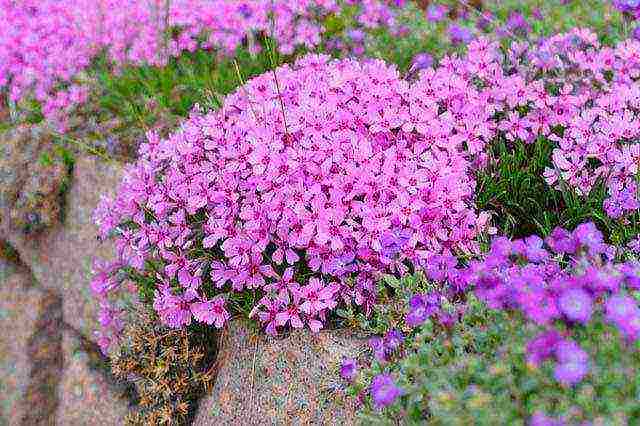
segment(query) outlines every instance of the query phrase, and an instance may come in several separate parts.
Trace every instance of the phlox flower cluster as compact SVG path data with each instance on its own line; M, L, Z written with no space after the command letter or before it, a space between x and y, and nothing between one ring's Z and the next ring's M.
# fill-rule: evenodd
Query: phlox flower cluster
M522 141L530 144L545 138L554 144L550 167L545 170L544 177L548 184L559 190L570 189L586 197L599 183L603 184L608 192L603 208L610 218L619 219L635 212L640 208L637 191L637 176L640 159L640 121L638 117L640 102L640 41L626 40L613 47L601 46L596 34L586 29L578 29L544 39L534 44L515 41L505 53L482 38L469 43L467 56L463 58L444 58L439 67L455 67L455 72L467 78L474 72L480 77L481 93L494 117L492 123L497 131L492 134L504 138L509 142ZM434 63L426 53L415 57L410 71L429 69ZM467 43L472 38L462 27L452 26L449 31L456 42ZM507 23L511 30L528 31L521 15L512 14ZM477 145L480 151L484 145Z
M640 122L637 116L640 103L640 86L637 81L640 70L640 43L634 40L623 41L615 47L600 47L596 34L588 30L574 28L571 32L547 38L534 47L519 43L512 44L507 60L517 71L512 76L512 94L525 109L510 112L500 125L507 138L532 142L543 136L555 143L552 158L553 168L547 168L544 179L559 190L565 185L581 194L588 194L598 182L603 182L610 193L603 207L610 217L618 218L637 210L636 181L640 151L636 142L640 136Z
M60 122L73 107L85 101L87 96L85 72L99 55L106 51L106 58L117 67L125 65L164 65L169 58L201 48L215 50L222 55L230 55L245 42L257 50L260 44L250 41L259 33L271 36L277 41L280 52L290 55L297 46L315 47L319 44L322 31L321 18L339 9L335 0L301 0L293 2L280 0L171 0L167 1L145 0L0 0L0 22L11 23L0 27L0 91L6 91L10 100L17 102L31 95L42 104L44 115L55 122Z
M113 272L102 275L104 289L117 288L119 270L135 277L141 283L152 283L155 290L154 305L164 323L178 328L194 320L221 326L229 316L219 298L230 292L258 291L262 296L253 312L271 334L285 327L320 329L328 313L341 302L354 302L367 312L376 300L376 282L383 273L405 273L410 265L418 267L437 254L457 251L478 252L475 236L487 228L488 216L473 211L472 153L464 142L472 138L479 139L491 129L481 96L465 80L446 69L425 73L413 84L401 79L396 69L380 61L330 60L327 56L310 56L253 79L225 99L222 109L208 113L196 113L165 141L152 135L141 148L139 161L130 167L114 199L105 199L94 214L102 236L116 236L119 261Z
M640 339L640 308L637 301L628 292L640 290L640 264L635 261L620 263L614 262L615 249L603 242L603 236L591 222L579 225L572 233L560 228L555 229L545 241L536 235L520 240L510 240L503 237L495 238L488 253L482 260L472 261L462 273L466 285L474 289L477 296L493 309L518 310L529 320L550 330L530 342L528 349L529 362L536 366L546 359L557 359L555 374L557 381L570 385L579 382L588 371L588 356L577 344L554 329L554 324L564 323L566 329L587 324L597 316L616 327L624 339L632 345Z
M604 47L599 44L597 35L586 29L575 29L567 33L541 40L535 45L515 41L506 52L484 39L477 39L469 44L467 56L460 58L445 57L436 69L445 68L467 80L476 76L484 108L492 117L481 140L474 138L468 142L470 149L481 152L487 142L500 137L512 142L533 143L543 138L554 144L550 167L545 170L544 177L548 184L559 190L568 188L586 196L602 181L609 194L603 206L608 216L618 219L634 212L640 207L637 194L637 176L640 159L640 121L637 116L640 103L640 41L626 40L613 47ZM428 73L432 63L429 57L424 55L415 58L413 69L425 69ZM521 18L515 17L509 21L520 22Z
M536 46L515 41L507 51L500 50L496 44L481 38L470 43L466 57L444 57L435 72L445 69L469 82L476 77L476 89L484 111L490 115L489 119L482 118L485 129L482 137L472 137L467 142L469 150L481 153L487 142L502 138L511 143L518 141L533 143L543 138L554 144L550 167L545 170L544 177L548 184L559 190L569 189L586 196L601 182L609 193L602 207L611 218L618 219L637 211L640 206L637 194L637 176L640 159L640 121L637 116L640 103L640 85L637 80L640 73L640 41L626 40L613 47L604 47L600 45L596 34L586 29L575 29L570 32L541 40ZM420 56L414 61L413 68L431 74L430 57Z

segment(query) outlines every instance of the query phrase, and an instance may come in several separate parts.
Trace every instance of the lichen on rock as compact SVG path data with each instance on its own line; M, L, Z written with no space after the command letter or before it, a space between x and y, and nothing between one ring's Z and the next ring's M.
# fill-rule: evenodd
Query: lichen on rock
M4 221L9 222L2 225L27 234L36 233L59 222L61 217L61 195L68 182L69 172L68 166L63 161L52 161L54 150L54 136L43 127L22 125L0 134L0 213L0 222Z

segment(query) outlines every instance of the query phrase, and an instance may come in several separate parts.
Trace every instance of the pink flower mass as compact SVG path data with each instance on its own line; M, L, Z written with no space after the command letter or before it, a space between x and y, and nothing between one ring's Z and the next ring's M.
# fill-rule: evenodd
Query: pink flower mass
M175 326L187 325L192 319L210 323L213 314L200 312L212 296L246 289L264 292L259 317L272 329L289 324L295 328L307 324L316 331L340 301L354 301L367 311L377 299L372 283L384 273L406 270L408 264L419 265L435 254L457 251L477 252L476 235L486 227L486 220L473 211L474 180L470 172L471 154L465 150L464 138L478 138L483 124L479 92L462 76L452 75L448 68L425 73L413 84L401 79L396 69L379 61L334 60L312 55L276 70L280 93L270 72L254 79L228 97L220 111L196 113L165 141L151 135L137 163L131 166L114 200L105 199L95 215L103 237L115 235L123 267L167 284L156 292L156 308L165 323ZM432 126L405 132L400 111L429 111ZM403 244L393 256L383 249L383 237L391 232L403 236ZM141 262L145 264L163 265L161 269L140 269ZM100 283L109 279L107 272L101 273ZM218 315L216 325L226 317Z
M75 106L85 101L87 96L86 71L97 58L104 54L108 62L118 68L125 65L164 65L172 57L179 56L182 52L208 48L228 57L244 42L252 39L261 32L274 38L281 53L290 55L297 46L316 47L323 29L319 19L338 10L336 0L300 0L293 2L278 0L62 0L0 0L0 74L0 90L7 89L10 100L19 101L31 95L42 104L44 116L54 121L60 121ZM258 49L259 43L251 43ZM175 29L173 37L168 34Z
M338 303L355 303L367 313L376 301L376 281L385 273L405 273L412 267L425 267L434 256L478 252L477 235L490 230L489 215L474 209L475 171L490 159L483 149L499 137L531 143L544 136L557 145L545 177L551 186L561 181L582 194L591 190L598 179L604 179L610 193L604 207L611 216L633 207L627 199L617 211L612 207L620 197L634 198L639 151L627 141L638 136L636 113L640 91L634 79L640 72L640 42L626 41L615 48L599 47L594 34L579 29L544 40L536 51L519 42L503 53L498 44L483 38L470 42L466 56L445 56L437 67L423 68L412 81L402 79L396 69L378 60L331 60L328 56L310 55L253 79L226 98L220 110L208 112L195 111L179 130L164 141L152 134L140 151L140 159L130 167L114 200L104 200L95 216L103 237L116 236L121 265L167 284L156 297L165 323L183 325L192 319L188 305L247 290L262 293L254 311L272 334L284 326L319 328ZM563 313L578 321L588 318L588 301L567 293ZM536 262L547 256L540 239L527 241L523 253ZM94 285L102 295L116 286L105 272ZM189 290L194 297L177 304L172 300ZM543 316L559 316L562 312L548 311Z

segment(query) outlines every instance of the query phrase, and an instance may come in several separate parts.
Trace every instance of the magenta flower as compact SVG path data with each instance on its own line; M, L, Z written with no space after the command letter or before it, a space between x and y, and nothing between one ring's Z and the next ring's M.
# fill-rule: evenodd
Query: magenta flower
M4 2L0 11L3 20L13 24L0 30L0 87L15 102L32 97L41 102L44 116L60 130L65 130L67 115L87 100L89 89L80 83L82 73L87 71L98 56L104 53L108 62L116 68L139 65L164 66L170 58L179 56L186 51L192 52L200 48L216 50L222 56L232 56L243 41L263 31L275 37L280 53L289 54L298 46L314 47L320 44L321 18L338 11L338 4L333 0L300 0L294 4L280 0L241 2L214 0L203 2L176 1L167 3L166 19L158 19L157 5L144 1L133 2L126 0L44 0L35 2ZM208 199L201 191L189 190L185 208L192 212L205 207ZM381 3L374 25L388 25L393 21L387 6ZM173 36L172 28L180 28L179 35ZM168 47L160 42L168 35Z
M289 324L294 328L302 328L304 325L300 316L300 308L296 305L291 305L284 310L278 313L275 318L276 325L281 326L285 326Z
M252 311L249 316L253 318L256 314L262 323L265 324L265 332L269 335L273 336L277 335L277 328L278 324L277 319L277 315L281 312L282 300L278 299L273 300L267 297L263 297L261 300ZM267 311L261 309L263 306Z
M103 298L110 292L117 288L118 283L113 274L120 267L120 263L112 263L96 260L93 265L92 270L93 276L90 285L93 294L98 297Z
M290 292L294 292L299 293L299 285L293 280L294 272L294 268L287 268L281 277L276 281L264 286L265 291L271 292L275 293L277 299L283 301L288 300Z
M192 316L191 306L193 302L197 297L196 291L188 290L182 295L174 295L168 287L166 287L156 291L153 306L158 313L162 322L166 325L173 328L180 328L191 323Z
M141 148L139 160L129 168L113 200L103 200L95 216L102 236L114 236L121 267L97 278L93 286L101 298L113 294L122 269L132 267L147 280L182 287L180 296L157 288L156 305L161 317L174 324L189 323L193 300L202 300L201 288L210 278L217 293L267 290L269 297L284 299L284 284L272 265L294 264L310 274L300 289L292 283L271 327L288 325L319 330L327 314L340 303L354 302L368 313L376 301L378 277L426 265L429 274L458 288L473 287L478 297L496 309L516 309L538 323L586 321L590 316L573 305L568 289L581 288L595 300L627 290L634 277L613 264L613 253L593 224L582 224L574 232L555 230L545 242L534 236L518 241L495 239L488 255L463 271L445 264L429 264L429 260L454 253L479 254L478 234L490 230L488 215L477 212L474 204L476 167L488 161L484 148L498 137L530 143L542 136L554 145L545 178L550 186L568 188L583 196L601 180L610 194L603 207L620 220L637 206L634 179L638 172L640 148L631 142L640 136L635 113L639 43L630 39L613 49L600 46L596 35L586 30L577 29L542 40L534 49L523 43L513 43L504 53L497 42L481 39L470 41L465 56L444 58L437 66L425 69L412 81L403 80L396 69L379 61L337 60L313 54L275 70L278 86L272 72L256 77L226 97L220 110L194 113L175 134L163 140L153 133ZM394 20L393 9L367 1L357 18L362 26L388 24ZM284 52L300 44L315 45L318 32L305 26L298 41L285 34L276 35ZM262 18L259 4L223 10L236 24ZM406 320L416 326L433 313L428 303L414 303ZM201 41L187 22L179 27L186 35L172 55ZM216 34L209 47L235 48L243 38L237 38ZM129 45L118 63L129 63L129 52L144 63L144 45L155 51L151 43L141 43L138 50ZM306 4L281 18L296 25L307 18ZM625 336L635 335L635 325L625 325ZM189 290L197 293L194 299L180 300Z
M195 318L200 322L207 324L214 324L216 328L220 328L230 319L230 315L225 308L225 301L222 297L218 296L210 300L205 300L201 302L196 302L191 305L191 309Z
M325 286L321 279L315 278L311 278L308 285L300 288L300 292L303 302L300 306L301 311L310 316L314 316L322 311L326 309L333 309L337 304L334 299L334 295L337 289L334 285Z

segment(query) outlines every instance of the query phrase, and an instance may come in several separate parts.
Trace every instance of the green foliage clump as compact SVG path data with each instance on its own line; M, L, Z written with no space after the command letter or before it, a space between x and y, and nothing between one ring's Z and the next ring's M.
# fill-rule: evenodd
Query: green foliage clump
M513 313L491 310L472 296L468 300L455 303L458 309L464 306L465 312L453 326L446 327L434 320L428 320L408 334L399 355L386 362L374 362L370 368L361 371L350 389L353 395L367 395L372 377L382 373L390 373L405 393L394 404L382 410L374 409L369 397L365 397L360 417L365 424L398 424L399 419L404 424L461 425L526 425L537 412L560 420L567 424L579 424L586 421L596 424L617 425L638 424L640 420L640 348L628 348L614 328L601 321L596 321L575 331L572 337L591 356L590 372L582 382L572 387L561 386L553 377L553 361L547 361L539 367L526 363L526 343L540 332L540 328Z
M476 204L479 210L493 213L494 222L501 234L516 237L524 237L532 234L547 235L556 227L572 229L582 222L593 221L611 243L617 245L623 245L640 233L640 215L636 212L623 219L611 219L603 209L603 203L609 194L603 183L598 183L588 195L582 197L568 187L558 191L546 184L543 174L546 168L553 168L552 159L553 143L545 138L540 138L530 145L519 141L507 144L503 139L490 146L488 154L493 160L477 173Z

